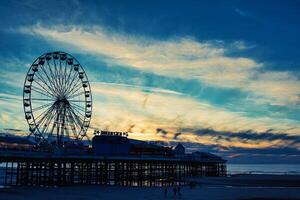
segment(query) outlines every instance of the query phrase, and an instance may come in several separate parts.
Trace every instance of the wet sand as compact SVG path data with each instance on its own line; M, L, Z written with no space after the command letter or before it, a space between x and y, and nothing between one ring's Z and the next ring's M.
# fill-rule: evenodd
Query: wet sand
M188 186L181 187L181 196L174 196L173 192L173 188L168 188L168 193L167 197L164 197L164 188L154 187L131 187L109 186L99 186L95 185L85 186L46 187L22 187L0 188L0 200L19 200L23 199L38 200L58 200L62 199L67 200L112 200L116 199L121 200L148 200L171 199L200 200L300 200L300 176L286 175L237 175L230 177L201 177L190 180L197 183L195 187L191 188Z
M57 188L53 187L49 188L37 187L24 187L0 189L0 200L19 200L23 199L38 200L100 200L105 200L107 199L112 200L116 199L120 200L124 199L137 200L148 200L171 199L200 200L260 200L288 200L286 199L295 200L300 200L300 188L292 187L285 188L281 187L236 187L214 186L203 186L194 188L184 187L181 188L181 196L174 196L173 193L172 188L169 188L167 197L164 197L164 193L163 188L130 187L108 186L74 186L70 187L61 187Z
M204 177L190 178L187 180L195 182L201 185L201 184L206 185L216 185L237 186L242 186L263 187L300 187L300 175L279 175L259 174L242 174L238 175L234 175L227 177Z

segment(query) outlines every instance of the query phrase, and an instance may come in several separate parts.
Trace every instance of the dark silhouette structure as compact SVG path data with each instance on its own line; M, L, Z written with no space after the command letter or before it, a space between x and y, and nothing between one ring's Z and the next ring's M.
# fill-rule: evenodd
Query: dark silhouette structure
M23 149L1 149L0 160L2 172L4 178L3 182L7 185L62 185L85 184L119 185L126 186L171 186L184 184L187 177L200 176L226 176L226 161L219 157L213 154L201 152L197 152L189 154L183 154L184 149L183 145L179 144L180 150L178 153L178 148L165 147L136 140L132 141L118 132L103 132L103 134L96 135L93 140L93 148L89 148L82 146L72 146L71 150L67 147L58 151L44 151L37 149L35 150L31 148L26 151ZM21 141L23 145L24 140L13 138L13 142ZM11 141L7 138L1 142L6 142ZM73 151L74 147L77 151Z
M199 159L195 157L178 158L174 157L170 158L166 158L157 156L117 156L75 156L69 155L57 156L39 152L35 153L29 152L25 153L2 152L0 156L0 162L4 164L3 172L5 185L62 185L85 184L119 185L126 186L162 186L179 185L184 184L186 178L196 176L226 176L226 168L225 161L221 159L217 160L204 159Z

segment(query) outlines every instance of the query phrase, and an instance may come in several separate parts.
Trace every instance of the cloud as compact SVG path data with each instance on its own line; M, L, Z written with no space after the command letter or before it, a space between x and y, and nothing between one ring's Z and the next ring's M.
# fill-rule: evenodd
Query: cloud
M234 42L230 45L231 51L241 51L254 48L256 46L254 45L249 45L247 44L243 41L236 41Z
M0 93L0 100L9 101L14 100L18 101L22 101L22 97L21 96L13 95L5 93Z
M166 130L159 128L156 129L157 134L161 134L166 135L168 132Z
M174 139L177 140L178 138L182 133L180 132L176 132L174 135Z
M23 111L23 110L19 108L22 108L22 100L23 100L22 96L14 95L0 92L0 104L2 109L13 111L17 111L15 110L18 109L21 111Z
M265 132L258 133L251 130L238 132L234 133L235 132L225 132L217 131L210 129L189 130L182 129L179 131L191 131L201 136L210 136L219 140L224 140L228 141L233 142L237 139L244 142L249 142L253 141L257 142L266 141L270 142L275 141L284 141L285 144L295 146L300 148L300 136L298 135L291 135L284 133L274 133L273 134L272 129L268 130Z
M282 119L244 117L243 113L234 112L202 102L174 91L157 88L132 86L132 85L97 82L91 82L93 92L94 106L94 111L91 126L88 134L92 134L94 128L105 130L130 131L130 137L136 139L151 140L170 142L186 142L198 144L213 145L221 147L252 148L260 148L279 147L290 145L297 147L299 140L299 135L300 127L297 121ZM1 92L0 96L1 112L0 116L2 129L12 127L27 130L27 126L24 117L22 106L22 97L17 95L12 95Z
M299 121L282 118L258 117L248 117L244 112L235 112L188 96L176 91L150 87L144 87L122 84L112 84L100 82L91 82L92 86L94 103L94 111L91 126L95 128L126 131L131 131L131 138L170 142L175 141L189 142L199 144L214 145L224 148L224 146L240 148L261 148L280 147L290 144L297 146L298 139L294 138L300 131ZM277 105L299 105L299 81L295 74L288 72L278 72L264 71L264 64L249 58L227 56L228 50L225 45L217 42L199 42L189 37L168 39L164 41L128 35L120 33L109 32L99 27L88 29L74 26L66 29L61 27L48 28L38 25L19 29L23 33L44 37L50 41L59 42L75 49L81 53L90 53L102 57L107 64L125 66L165 76L198 80L213 86L223 88L237 88L241 90L250 92L248 99L254 100L258 103L271 103ZM236 43L230 46L242 51L246 48L244 43ZM213 130L208 134L201 134L196 130ZM6 112L2 117L5 121L10 120Z
M228 68L228 69L237 67L246 69L258 67L261 65L253 60L246 58L232 58L224 55L225 51L222 47L214 47L214 43L206 42L200 43L189 37L173 39L166 41L160 41L147 38L123 35L116 33L110 33L106 31L101 27L93 27L92 30L88 31L80 27L72 26L67 29L61 27L47 28L38 25L31 27L24 27L20 29L20 32L28 34L41 36L47 39L62 42L77 47L81 47L81 50L88 52L101 54L120 64L145 69L166 75L166 70L170 69L170 68L175 70L167 73L176 74L176 75L186 77L186 72L182 71L182 67L189 71L199 68L215 68L219 67ZM178 72L174 69L181 69L182 72Z
M103 56L104 61L111 65L120 65L130 67L165 76L178 77L184 79L195 79L212 86L223 88L236 88L250 93L254 98L264 99L265 103L278 104L287 106L291 104L294 105L300 102L299 96L300 92L300 82L296 75L288 72L272 72L264 70L265 64L246 57L232 57L227 55L234 48L238 51L245 50L247 47L244 42L238 41L228 45L215 41L200 42L190 37L171 38L166 40L160 40L110 31L102 27L96 26L90 28L78 26L57 26L47 27L40 25L21 27L18 31L29 35L38 36L52 42L58 42L83 53L89 53ZM284 78L279 75L285 74ZM242 14L240 10L235 11Z
M10 95L4 93L0 93L0 129L3 128L10 128L17 129L28 130L24 116L22 105L22 99L20 96Z
M131 138L138 139L152 140L169 142L176 141L210 145L246 148L260 148L279 147L288 145L292 145L298 148L300 126L297 121L282 119L275 119L264 117L246 117L243 113L233 112L180 94L173 93L170 91L165 92L152 88L151 90L145 91L143 87L132 87L128 85L120 84L112 84L97 82L92 82L94 105L97 109L94 113L92 120L92 126L102 129L129 131ZM144 98L148 98L145 106L144 102Z
M23 87L25 77L28 69L31 64L17 57L13 56L8 57L4 57L0 56L0 84L3 86L0 90L1 91L5 90L6 89L11 89L11 88L15 89L20 89L19 91L19 92L23 92L21 88Z
M245 148L229 146L224 146L221 142L219 145L203 144L196 143L190 142L181 142L185 147L187 152L192 152L197 151L208 152L216 154L229 161L229 163L260 163L258 164L267 163L290 163L292 164L299 163L300 154L300 150L294 147L277 147L255 148ZM165 145L176 146L178 142L158 142L152 141L158 144Z
M257 75L254 81L250 82L247 87L252 91L255 91L255 94L259 96L266 96L270 103L274 105L286 105L290 104L290 106L294 106L300 103L300 82L296 76L290 72L268 72L266 73L261 73ZM268 100L266 99L259 99L264 101Z
M238 8L235 8L234 11L238 14L242 16L247 17L249 16L248 13L247 13L244 11Z

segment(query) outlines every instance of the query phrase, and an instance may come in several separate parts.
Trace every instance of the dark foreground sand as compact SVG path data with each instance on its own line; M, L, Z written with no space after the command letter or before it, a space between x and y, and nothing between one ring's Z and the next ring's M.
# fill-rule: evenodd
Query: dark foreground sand
M90 186L77 186L55 187L24 187L0 188L0 200L19 200L23 199L34 200L104 200L112 200L116 199L121 200L125 199L136 200L156 200L165 199L200 200L300 200L300 176L247 175L242 175L233 177L199 178L192 180L200 184L193 188L186 186L181 188L181 196L174 196L172 188L168 188L168 196L164 198L164 188L134 187L106 186L98 186L94 185Z
M124 199L137 200L148 200L171 199L202 200L255 200L289 200L300 200L300 188L275 188L265 187L267 188L249 187L239 187L209 186L204 186L191 189L187 187L182 187L181 192L182 193L181 197L174 197L170 190L167 198L164 197L163 188L122 187L106 186L75 186L71 187L50 188L34 187L28 187L0 189L0 200L19 200L23 199L34 200L104 200L112 200L116 199L120 200Z
M228 177L207 177L189 178L189 181L192 181L197 183L201 185L216 185L237 186L243 186L264 187L300 187L300 175L279 175L257 174L241 174L239 175L235 175Z

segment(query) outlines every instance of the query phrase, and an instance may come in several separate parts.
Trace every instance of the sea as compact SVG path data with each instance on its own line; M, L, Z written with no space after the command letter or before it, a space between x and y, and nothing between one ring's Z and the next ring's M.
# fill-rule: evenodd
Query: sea
M263 174L292 175L300 175L300 164L232 164L228 163L227 166L227 173L230 174Z

